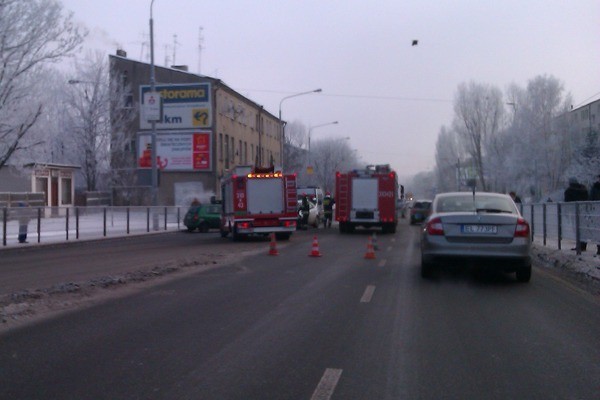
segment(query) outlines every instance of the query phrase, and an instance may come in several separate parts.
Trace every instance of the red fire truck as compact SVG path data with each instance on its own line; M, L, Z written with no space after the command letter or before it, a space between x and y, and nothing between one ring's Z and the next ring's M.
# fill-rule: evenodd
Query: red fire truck
M231 233L233 239L237 240L244 236L253 235L268 235L274 232L278 240L287 240L296 229L298 215L297 204L296 175L277 172L273 167L265 168L244 166L237 167L221 180L221 191L223 207L221 226L221 236L226 237Z
M398 220L396 209L399 185L397 175L388 165L371 165L362 170L353 170L346 173L336 173L335 220L339 222L340 233L352 233L357 226L362 226L367 228L376 227L381 227L383 233L395 233Z

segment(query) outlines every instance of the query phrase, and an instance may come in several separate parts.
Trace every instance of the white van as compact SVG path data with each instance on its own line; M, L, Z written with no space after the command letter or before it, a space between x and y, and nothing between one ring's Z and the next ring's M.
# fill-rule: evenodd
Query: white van
M320 187L312 186L298 186L297 189L298 196L298 200L301 200L305 194L306 194L311 201L317 205L318 215L319 222L323 221L324 215L323 203L324 195L322 190Z

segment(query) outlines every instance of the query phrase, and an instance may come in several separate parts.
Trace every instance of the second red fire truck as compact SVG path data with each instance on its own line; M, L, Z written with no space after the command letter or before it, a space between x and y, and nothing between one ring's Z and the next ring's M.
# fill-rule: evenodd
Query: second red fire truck
M339 229L341 233L353 232L356 227L360 226L368 228L375 227L380 227L383 233L395 233L398 220L396 207L398 202L399 188L397 174L387 165L371 165L361 170L354 170L344 173L336 172L336 207L335 218L339 223Z

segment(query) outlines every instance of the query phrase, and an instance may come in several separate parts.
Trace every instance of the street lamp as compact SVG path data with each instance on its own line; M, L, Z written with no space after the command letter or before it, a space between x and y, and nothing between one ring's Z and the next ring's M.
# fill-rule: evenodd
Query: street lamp
M281 99L279 106L279 122L281 126L281 164L282 171L284 167L284 154L285 132L285 125L282 120L282 103L286 100L290 98L313 93L319 93L323 90L319 88L314 90L298 93L291 95L285 97Z
M332 121L334 122L330 122L317 125L310 127L308 133L308 154L310 154L311 142L311 133L314 129L330 125L336 124L340 123L337 121Z
M156 122L153 117L151 124L151 161L152 205L157 207L158 203L158 182L157 159L156 126ZM150 90L153 94L156 90L154 55L153 21L153 6L154 0L151 0L150 11L149 30L150 28L150 51L151 55L150 76L150 82L151 88ZM156 228L158 222L156 220Z

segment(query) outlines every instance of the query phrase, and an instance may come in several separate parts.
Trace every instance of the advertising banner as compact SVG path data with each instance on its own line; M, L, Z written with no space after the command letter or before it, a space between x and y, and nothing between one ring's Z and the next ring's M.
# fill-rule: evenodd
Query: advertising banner
M163 130L186 129L210 128L212 124L211 87L210 83L196 83L194 84L186 84L156 85L155 90L160 96L160 101L162 105L162 112L159 119L156 122L156 130ZM140 98L142 102L141 109L145 111L148 107L144 102L155 97L146 95L150 92L150 85L140 85ZM144 116L140 121L140 129L144 130L151 129L151 122Z
M176 132L158 132L156 140L157 142L157 166L160 170L167 171L211 171L211 131L178 131ZM147 132L140 132L138 135L138 168L147 169L152 167L151 150L151 134Z

